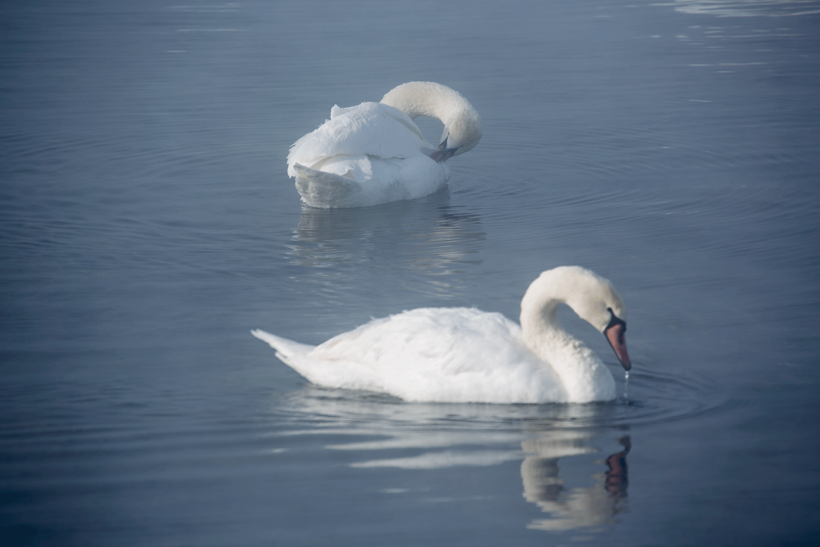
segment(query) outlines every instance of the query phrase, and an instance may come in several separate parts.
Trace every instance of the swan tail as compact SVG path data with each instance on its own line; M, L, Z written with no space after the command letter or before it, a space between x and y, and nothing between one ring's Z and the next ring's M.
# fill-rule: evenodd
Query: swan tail
M250 332L255 337L269 344L276 352L276 357L313 384L330 388L361 389L375 391L380 391L379 386L360 374L360 364L342 359L326 359L316 358L312 353L315 347L280 337L259 329L255 329Z
M299 372L298 364L308 353L314 349L314 346L307 345L274 335L263 330L255 329L250 332L253 336L269 344L276 352L276 357Z
M296 172L296 180L295 185L304 203L310 206L320 208L343 207L355 204L355 199L360 187L356 181L339 175L310 168L297 163L292 166Z

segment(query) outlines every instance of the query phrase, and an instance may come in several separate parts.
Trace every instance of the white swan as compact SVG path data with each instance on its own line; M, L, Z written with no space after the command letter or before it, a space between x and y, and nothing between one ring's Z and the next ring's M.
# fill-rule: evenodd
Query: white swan
M449 178L449 168L444 162L452 156L460 155L476 146L482 135L481 118L471 104L459 93L443 85L431 82L411 82L400 85L386 94L380 103L366 102L354 107L341 108L337 105L331 109L331 118L314 131L297 140L291 148L287 160L289 177L296 177L296 187L306 205L321 208L338 208L368 206L426 196L440 189ZM436 147L427 143L413 120L420 115L438 118L445 126L440 145Z
M385 392L408 401L513 403L582 402L613 400L616 396L615 382L610 372L592 351L562 329L557 317L558 304L566 303L581 317L603 332L626 371L631 365L624 340L626 309L620 297L608 281L585 269L574 266L563 266L544 272L530 285L521 303L521 327L499 314L464 308L423 308L372 321L354 330L337 336L318 346L305 345L258 330L251 331L254 336L270 344L276 351L276 356L314 384L329 387Z

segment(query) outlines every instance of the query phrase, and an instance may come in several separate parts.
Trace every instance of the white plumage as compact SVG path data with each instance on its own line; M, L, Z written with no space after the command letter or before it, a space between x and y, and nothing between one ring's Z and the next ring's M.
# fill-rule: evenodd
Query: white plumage
M468 151L478 143L482 134L480 117L470 103L454 90L440 84L429 82L410 82L393 89L379 103L367 102L348 108L332 107L330 119L318 128L295 142L288 155L288 175L296 180L296 187L306 204L314 207L333 208L368 206L393 201L423 197L440 189L449 180L449 169L444 162L450 157ZM436 147L427 142L413 120L420 115L435 117L443 121L445 128L440 145Z
M623 303L608 281L581 267L561 267L545 272L533 282L522 300L521 327L501 315L468 308L421 308L373 321L315 347L291 341L260 330L251 331L253 335L271 345L280 359L313 383L326 387L365 390L388 393L409 401L515 403L582 402L610 400L616 398L613 376L592 351L563 330L557 320L556 307L564 302L606 335L627 370L630 365L623 338L625 310Z

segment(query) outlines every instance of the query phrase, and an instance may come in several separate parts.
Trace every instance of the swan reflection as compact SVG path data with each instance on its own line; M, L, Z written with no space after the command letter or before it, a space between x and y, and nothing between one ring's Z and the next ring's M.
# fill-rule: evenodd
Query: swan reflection
M593 529L614 522L614 516L628 511L628 478L626 458L631 448L630 436L613 438L604 425L616 405L513 405L471 404L409 404L385 395L331 390L307 386L299 392L282 395L276 406L278 424L292 426L286 435L332 435L335 442L324 445L327 450L356 454L349 466L360 469L391 468L419 471L467 466L486 467L522 460L520 468L523 498L546 514L526 524L527 528L550 531L563 531L581 528ZM603 450L599 445L620 445L620 450ZM350 442L339 442L339 435L351 438ZM610 455L601 460L601 453Z
M566 489L559 475L558 460L563 457L598 452L586 444L586 436L578 431L566 435L551 435L524 442L525 451L535 454L526 457L521 466L521 473L524 486L524 499L535 504L544 512L550 514L549 518L533 520L527 528L554 531L600 526L610 523L615 515L626 511L627 472L626 457L631 447L630 436L624 436L619 441L624 449L609 456L605 461L608 469L603 473L594 475L595 485Z
M465 273L468 267L483 262L478 256L486 238L479 215L449 205L449 191L445 189L432 195L418 200L392 203L376 207L328 210L303 207L299 224L295 230L288 252L289 262L298 266L311 268L326 284L328 276L336 276L335 281L343 286L355 276L360 281L361 271L352 272L347 266L362 263L368 263L366 272L378 274L383 264L391 272L406 271L408 275L402 281L404 289L408 288L431 294L442 295L453 294L451 274ZM391 276L379 276L382 283Z

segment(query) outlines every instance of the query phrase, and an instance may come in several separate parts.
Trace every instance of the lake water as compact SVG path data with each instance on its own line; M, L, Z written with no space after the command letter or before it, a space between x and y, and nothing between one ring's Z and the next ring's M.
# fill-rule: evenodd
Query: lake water
M2 545L154 546L465 545L799 545L820 543L820 362L820 241L820 1L769 1L408 2L330 1L212 3L5 1L0 8L0 536ZM612 280L629 307L629 346L634 365L626 399L595 405L498 405L408 404L386 396L313 388L248 332L255 327L313 344L378 317L421 306L474 306L517 319L522 292L541 271L563 264L581 264ZM289 145L324 121L332 108L378 99L394 86L414 79L441 82L462 92L483 116L485 136L476 149L452 160L448 189L426 198L364 209L327 211L304 208L284 165ZM606 361L623 392L623 373L601 335L567 311L561 319ZM441 126L431 120L422 127L436 142Z

